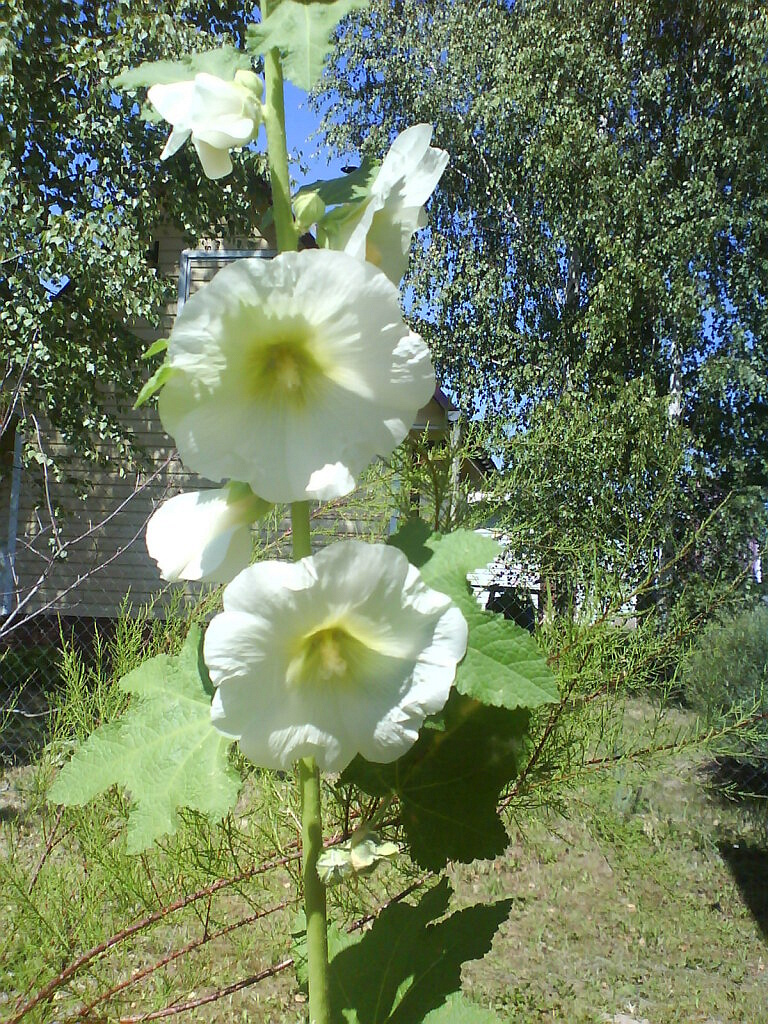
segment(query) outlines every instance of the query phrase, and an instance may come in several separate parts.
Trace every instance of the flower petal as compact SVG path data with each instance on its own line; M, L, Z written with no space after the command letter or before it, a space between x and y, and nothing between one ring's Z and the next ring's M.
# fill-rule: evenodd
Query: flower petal
M164 160L175 154L187 140L191 134L190 129L183 129L174 127L160 156L160 160Z
M249 564L252 553L251 524L266 513L270 506L241 485L231 485L223 489L182 493L163 503L154 513L147 524L146 541L149 553L157 562L162 576L168 580L207 580L220 583L227 583Z
M202 140L193 133L192 140L205 174L209 178L214 180L228 175L232 170L233 166L228 151L224 149L217 149Z
M224 592L224 611L212 620L205 638L204 657L217 690L211 713L216 727L239 739L243 752L261 766L287 768L299 757L314 756L321 768L332 771L343 769L357 753L380 762L395 760L414 743L425 716L440 709L446 701L467 642L467 626L460 612L446 596L429 589L402 553L392 547L352 541L333 544L298 563L265 562L246 568Z
M448 154L444 151L430 146L433 130L431 125L421 123L405 130L396 138L385 157L372 188L372 194L384 197L385 201L395 201L402 207L421 206L426 202L436 187L448 163Z
M425 222L423 206L434 190L448 163L448 153L430 146L432 126L420 123L404 131L395 139L380 168L367 201L349 209L344 218L330 217L327 229L320 237L321 242L331 249L342 250L357 259L369 261L380 267L391 281L398 283L407 268L411 237Z
M157 84L150 87L147 93L147 98L163 119L175 127L183 129L188 125L195 94L195 86L193 81L181 81L181 82Z
M434 393L435 378L427 346L403 323L397 290L382 272L343 253L318 250L282 254L273 260L243 259L222 269L212 282L188 299L172 330L167 359L175 371L160 394L159 414L189 467L209 478L246 480L254 492L275 503L342 496L352 489L355 477L376 455L386 457L407 434L418 410Z

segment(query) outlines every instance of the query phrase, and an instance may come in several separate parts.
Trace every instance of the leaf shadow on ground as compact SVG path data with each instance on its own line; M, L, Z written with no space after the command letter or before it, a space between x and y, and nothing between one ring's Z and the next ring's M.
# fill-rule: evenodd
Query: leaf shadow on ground
M444 879L424 895L417 905L394 904L382 912L370 930L350 946L348 935L331 962L331 995L334 1020L343 1020L355 1024L416 1024L441 1007L461 988L461 967L464 962L481 958L489 951L496 931L509 914L512 901L503 900L490 904L480 904L459 910L445 918L452 890Z
M737 844L724 842L719 844L720 853L732 876L746 907L760 930L763 939L768 943L768 888L765 883L768 876L768 849L763 846L752 846L743 843Z

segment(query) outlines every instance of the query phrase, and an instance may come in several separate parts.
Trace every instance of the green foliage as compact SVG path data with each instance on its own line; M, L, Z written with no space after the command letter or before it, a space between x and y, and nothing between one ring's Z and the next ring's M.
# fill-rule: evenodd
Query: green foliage
M341 776L341 784L353 783L371 795L381 797L396 795L400 802L400 816L411 857L422 867L437 871L450 860L468 863L476 859L495 857L504 850L508 841L506 830L497 808L500 793L518 774L528 749L529 713L524 710L513 711L485 705L453 692L443 711L427 720L415 745L397 761L390 764L374 764L358 756Z
M127 847L134 852L143 850L164 834L173 834L179 825L178 808L187 806L213 818L222 818L235 803L241 780L227 762L228 740L213 728L210 719L211 686L202 659L200 628L193 626L178 656L156 655L119 680L121 689L135 697L129 708L119 720L101 725L85 742L59 774L49 794L51 801L68 805L82 805L117 782L130 790L133 806L128 820Z
M736 710L764 712L768 711L768 607L758 606L712 623L701 635L683 663L682 676L683 695L693 708L704 714L709 724L717 724ZM764 726L760 733L764 736L763 743L768 751L768 727Z
M186 54L178 61L161 60L144 62L136 67L128 68L112 79L111 84L114 88L122 90L135 90L140 87L149 87L155 84L166 84L191 80L197 73L207 73L226 80L233 80L238 70L252 70L252 63L248 55L229 45L200 53Z
M138 408L147 402L165 385L170 377L176 372L175 368L165 363L163 363L155 370L150 378L144 384L141 388L134 404L134 408Z
M0 12L0 211L4 229L0 255L0 371L8 401L15 399L26 443L25 459L40 458L32 416L48 416L62 437L49 473L65 472L68 457L127 462L135 452L124 419L143 380L142 343L130 328L137 323L155 325L172 293L168 282L160 277L151 257L154 241L172 229L193 244L225 220L231 233L248 236L256 216L269 204L261 154L247 150L239 155L227 191L205 177L192 147L178 153L171 168L158 160L168 133L165 125L148 124L136 116L137 98L116 92L109 81L125 68L164 58L173 61L236 39L241 29L241 5L192 0L175 3L123 0L103 6L69 0L7 0Z
M423 1019L423 1024L500 1024L501 1018L494 1012L472 1003L460 993L453 993L441 1007L426 1014Z
M338 178L313 182L302 187L296 194L296 199L309 194L317 195L326 207L330 207L364 200L369 196L371 184L375 179L380 164L366 157L355 170Z
M759 488L764 499L768 480L768 248L768 149L768 12L742 0L707 6L661 0L631 7L580 1L482 4L374 0L370 9L350 19L322 93L329 139L340 148L379 156L394 132L420 121L435 124L435 140L452 158L430 207L431 232L412 260L413 309L436 357L439 377L467 412L479 410L503 424L498 446L508 473L503 527L529 531L525 547L553 583L557 608L564 611L592 559L603 571L622 562L636 584L654 563L654 542L667 562L730 492ZM732 523L729 502L716 529L735 542L740 520ZM699 571L700 559L678 566L674 592ZM640 526L649 508L662 508L653 537ZM729 543L726 561L729 584L734 579L739 543ZM717 566L718 535L705 541Z
M492 1024L497 1018L456 996L461 987L461 964L479 958L489 951L494 934L509 913L511 901L505 899L494 904L469 906L446 917L451 891L447 881L443 880L424 895L416 906L401 903L391 905L381 913L370 930L361 937L346 935L334 930L329 941L332 1019L353 1024L419 1024L423 1022L461 1021L467 1024ZM300 981L306 981L306 963L302 933L296 937L295 953Z
M299 88L309 91L321 76L326 58L333 48L331 34L340 21L352 11L365 7L370 0L327 0L321 3L304 0L280 0L279 4L261 23L248 25L248 46L254 53L263 54L274 48L280 50L284 75Z
M432 588L448 595L461 610L469 627L467 654L457 670L456 690L485 704L508 708L535 708L558 700L556 683L533 637L524 629L500 615L487 612L480 608L467 583L467 574L490 563L500 551L499 545L491 539L468 530L459 530L447 535L431 534L425 523L412 519L392 538L391 543L400 548L420 571L425 582Z

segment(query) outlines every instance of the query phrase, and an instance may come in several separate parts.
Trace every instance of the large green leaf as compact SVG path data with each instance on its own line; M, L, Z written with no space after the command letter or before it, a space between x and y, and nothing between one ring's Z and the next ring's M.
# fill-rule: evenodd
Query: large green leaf
M330 975L332 1019L353 1024L441 1024L455 1021L464 1024L492 1024L497 1019L460 997L462 963L482 957L488 952L497 929L508 915L511 901L505 900L489 905L480 904L457 911L446 918L451 890L445 879L424 895L416 906L403 903L393 904L381 913L370 930L361 937L344 934L332 929L330 937ZM305 979L305 937L299 933L294 953L299 968L300 980Z
M412 519L389 541L402 550L418 568L429 586L451 597L461 610L470 628L467 653L457 672L456 687L459 692L488 704L508 708L535 708L558 700L557 684L535 640L526 630L501 615L481 609L467 584L467 574L490 563L500 551L499 545L489 538L472 531L461 530L445 535L430 532L425 523Z
M178 61L162 60L145 62L134 68L127 69L112 79L110 84L116 89L131 90L141 87L149 87L155 84L166 84L193 79L196 74L204 72L226 80L233 80L238 70L252 70L252 61L249 55L229 45L225 45L217 49L186 55Z
M456 993L449 997L447 1001L439 1008L427 1014L423 1019L422 1024L501 1024L501 1020L495 1012L471 1002L460 993Z
M397 795L401 804L400 812L411 856L422 867L438 871L449 860L469 863L478 858L491 858L501 853L508 843L507 832L496 808L503 788L518 775L527 748L529 716L525 710L512 711L485 705L454 692L442 712L427 722L414 746L395 763L378 765L357 756L341 777L342 784L353 783L373 796Z
M248 48L262 55L275 48L279 50L282 58L284 76L300 88L309 91L321 76L325 60L332 49L331 34L338 23L353 10L366 7L369 0L325 0L321 2L309 0L284 0L261 23L248 25Z
M506 900L490 905L476 905L456 912L440 921L448 908L450 888L444 880L427 893L415 907L404 903L395 904L386 909L360 941L336 953L331 963L331 999L333 1018L353 1024L421 1024L426 1014L439 1009L450 995L460 991L462 963L482 957L489 951L497 929L508 916L511 901Z
M120 680L120 688L134 695L128 710L117 721L100 726L77 751L60 772L49 794L52 802L80 806L116 783L129 789L132 800L127 829L127 848L132 852L143 850L161 835L177 831L179 807L189 807L216 819L221 817L234 805L241 781L226 759L230 741L212 727L210 718L211 686L201 655L202 634L198 626L193 626L178 657L162 655L150 659Z

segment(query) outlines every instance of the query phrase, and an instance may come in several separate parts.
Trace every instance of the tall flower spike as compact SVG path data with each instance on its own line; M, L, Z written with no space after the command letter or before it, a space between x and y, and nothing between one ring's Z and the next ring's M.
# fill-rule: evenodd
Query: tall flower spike
M247 485L231 481L225 488L179 494L162 504L154 513L147 524L146 543L150 556L157 562L161 575L168 581L186 580L228 583L250 563L252 554L251 525L268 512L272 506L255 495Z
M448 153L430 146L432 127L427 124L418 124L401 133L394 141L380 168L367 200L350 210L350 215L339 221L332 217L329 223L331 233L324 234L321 226L318 237L329 248L342 250L360 260L366 260L380 267L395 284L399 283L407 267L412 234L427 223L423 205L431 195L448 163Z
M230 173L233 167L228 150L244 146L256 136L262 119L262 106L263 84L258 76L248 71L238 70L232 82L204 72L196 74L194 80L152 85L146 96L161 116L172 125L172 131L160 158L165 160L176 152L190 136L207 177L217 179Z
M212 706L212 721L223 732L238 739L243 753L259 766L287 769L298 758L314 757L322 770L341 771L358 753L374 762L392 762L411 747L426 716L443 708L467 642L467 625L460 611L446 596L428 588L406 557L391 546L344 540L296 563L262 562L245 569L224 591L224 611L212 620L205 638L204 657L216 690Z
M418 411L433 395L435 379L427 347L403 322L397 290L380 271L343 253L314 250L284 253L272 260L243 259L222 269L211 282L189 299L176 321L169 340L167 364L174 369L160 395L159 414L165 429L172 435L186 464L209 479L241 479L268 502L287 502L334 498L353 490L356 475L377 455L388 456L406 435Z

